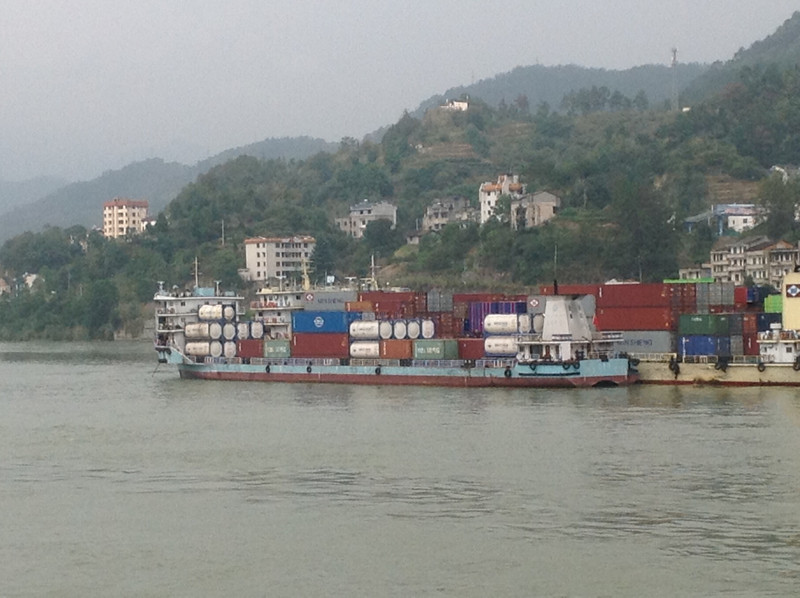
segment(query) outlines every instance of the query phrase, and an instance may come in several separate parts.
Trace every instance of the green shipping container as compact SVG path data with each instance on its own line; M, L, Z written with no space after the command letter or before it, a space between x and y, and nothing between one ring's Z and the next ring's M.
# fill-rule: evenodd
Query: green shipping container
M698 335L705 336L713 336L728 335L730 331L730 323L728 315L724 314L682 314L679 319L678 334L682 336Z
M454 360L459 358L458 347L458 341L455 339L418 339L413 342L413 358L417 360L436 360L441 359Z
M782 294L775 294L773 295L768 295L764 300L764 313L782 313Z
M264 341L264 358L287 358L291 356L291 345L289 340L279 339L268 339Z

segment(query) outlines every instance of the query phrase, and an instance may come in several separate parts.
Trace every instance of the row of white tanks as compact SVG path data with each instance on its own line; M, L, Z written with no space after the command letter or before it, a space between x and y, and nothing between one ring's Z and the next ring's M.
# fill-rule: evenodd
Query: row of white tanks
M371 321L359 320L351 322L349 326L349 334L352 339L360 341L369 340L389 340L393 339L400 340L433 339L435 335L435 323L432 319L408 320L375 320Z
M522 334L536 334L541 333L544 321L543 314L526 314L489 314L485 316L483 328L484 332L484 354L488 357L509 357L517 355L519 348L516 336Z
M184 351L187 355L203 357L207 356L233 358L237 353L236 339L262 338L264 334L263 323L255 321L251 322L247 321L235 322L236 316L236 309L234 305L228 304L216 304L214 305L203 305L198 308L198 322L187 323L184 328L184 336L186 340Z

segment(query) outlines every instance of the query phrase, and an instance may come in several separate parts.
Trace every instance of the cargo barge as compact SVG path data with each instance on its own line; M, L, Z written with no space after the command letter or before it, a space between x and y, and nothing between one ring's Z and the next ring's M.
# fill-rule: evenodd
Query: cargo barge
M565 297L551 298L542 312L529 313L526 299L471 295L472 302L448 295L440 297L404 291L290 290L262 289L246 311L243 297L197 287L191 291L167 292L161 287L154 297L156 308L155 346L159 362L176 365L182 378L290 383L332 383L378 385L408 385L477 388L539 388L617 386L638 382L638 374L630 359L613 349L620 333L594 331L580 301Z

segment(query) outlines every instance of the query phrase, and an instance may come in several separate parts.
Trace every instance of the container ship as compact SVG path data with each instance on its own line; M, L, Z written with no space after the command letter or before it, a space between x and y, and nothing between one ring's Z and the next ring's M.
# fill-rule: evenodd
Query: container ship
M161 286L155 296L155 346L159 362L176 365L182 378L249 381L469 387L510 387L529 388L619 386L638 382L639 376L632 360L615 348L622 339L620 331L596 330L586 312L586 299L561 296L511 296L488 293L454 294L435 290L427 292L304 288L291 290L264 288L257 293L255 301L247 303L243 297L199 287L185 291L167 291Z
M641 383L677 385L705 384L729 386L800 386L800 272L786 274L778 294L759 287L746 287L709 280L691 281L686 280L657 283L610 283L598 285L560 285L558 292L583 297L587 313L599 330L621 331L622 339L618 346L636 365ZM555 293L554 287L545 287L540 290L545 296Z

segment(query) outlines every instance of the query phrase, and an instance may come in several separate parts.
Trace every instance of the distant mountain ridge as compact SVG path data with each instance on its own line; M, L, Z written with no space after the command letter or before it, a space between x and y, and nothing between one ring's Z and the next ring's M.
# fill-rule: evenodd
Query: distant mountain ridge
M151 214L155 215L164 209L183 187L214 166L228 161L240 155L249 155L263 159L303 159L319 152L336 148L337 144L310 137L273 138L225 151L191 166L155 158L130 164L120 169L106 172L96 179L62 186L63 182L50 179L41 180L39 186L33 183L39 179L23 183L0 183L0 198L8 198L0 204L0 243L26 231L38 232L46 226L56 226L64 228L79 224L88 228L102 225L102 203L117 196L148 200Z
M594 86L605 86L611 91L618 91L632 99L641 89L646 93L652 106L670 100L673 86L673 73L671 67L664 65L644 65L625 70L610 70L572 65L554 66L533 65L515 68L511 71L465 86L450 88L444 94L433 96L420 104L414 115L419 116L432 107L442 104L445 100L468 96L478 98L496 108L502 100L509 105L520 95L526 95L531 111L544 102L552 109L558 109L564 96L573 91ZM674 73L678 88L681 89L708 69L708 65L679 63Z

